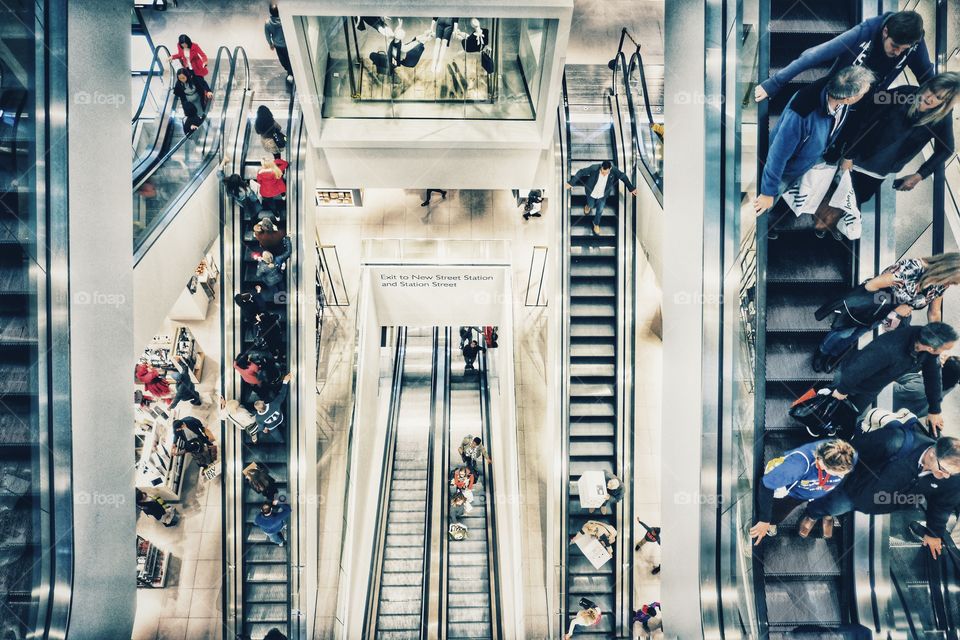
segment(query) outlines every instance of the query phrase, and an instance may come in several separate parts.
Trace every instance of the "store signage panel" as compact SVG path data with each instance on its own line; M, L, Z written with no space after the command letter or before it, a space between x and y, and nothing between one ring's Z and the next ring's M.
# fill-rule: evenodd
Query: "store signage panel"
M503 267L469 267L406 266L402 267L369 267L373 295L380 325L430 326L445 325L498 325L503 317L503 308L512 302L505 296L507 269Z

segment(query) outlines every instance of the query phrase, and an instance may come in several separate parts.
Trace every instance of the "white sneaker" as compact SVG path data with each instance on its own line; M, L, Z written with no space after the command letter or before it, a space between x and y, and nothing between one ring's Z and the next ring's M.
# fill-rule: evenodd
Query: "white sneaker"
M290 83L292 83L294 79L292 75L287 75L286 77L286 81Z
M767 535L769 537L773 537L777 536L778 531L777 526L778 525L771 525L768 530Z

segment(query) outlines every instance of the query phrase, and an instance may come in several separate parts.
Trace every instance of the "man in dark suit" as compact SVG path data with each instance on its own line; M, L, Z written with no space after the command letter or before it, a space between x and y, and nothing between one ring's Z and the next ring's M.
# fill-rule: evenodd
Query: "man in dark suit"
M923 543L935 559L939 556L949 516L960 507L960 439L951 437L930 438L918 420L912 415L902 421L894 420L877 430L858 436L855 442L859 458L858 465L842 485L822 499L809 502L799 532L810 531L820 517L832 523L832 517L855 510L869 514L882 514L925 506L926 522L923 528Z
M628 177L608 160L601 163L592 165L580 169L568 182L566 186L570 190L576 183L584 186L587 199L587 203L584 207L584 214L589 214L592 208L594 212L593 227L594 236L600 234L600 222L607 198L615 193L617 188L617 179L625 184L632 195L636 196L637 190ZM611 174L614 180L610 180Z

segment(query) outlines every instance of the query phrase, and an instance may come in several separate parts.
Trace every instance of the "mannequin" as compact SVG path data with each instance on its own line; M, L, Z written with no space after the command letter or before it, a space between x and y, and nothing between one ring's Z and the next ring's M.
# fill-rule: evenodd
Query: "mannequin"
M489 43L489 30L481 27L480 21L476 18L471 18L472 33L464 38L462 45L464 49L467 53L480 53Z
M451 40L459 35L458 22L458 18L452 17L435 17L431 24L431 29L434 33L436 38L434 49L434 55L433 70L435 74L441 67L444 56Z
M373 28L386 37L388 37L386 31L389 30L389 24L390 18L386 16L357 16L354 18L357 31L364 31L368 26Z
M387 74L392 72L401 84L400 92L403 93L408 87L411 82L407 69L416 67L422 56L424 49L424 43L428 36L420 35L406 43L402 43L406 35L401 19L395 31L387 28L387 34L390 39L386 52L382 51L372 52L370 58L379 74Z

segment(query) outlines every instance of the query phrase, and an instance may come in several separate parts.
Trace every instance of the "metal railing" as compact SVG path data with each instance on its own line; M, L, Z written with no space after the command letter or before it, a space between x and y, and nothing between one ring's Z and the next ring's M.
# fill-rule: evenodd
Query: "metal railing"
M546 307L548 304L544 290L545 275L548 262L548 246L537 245L533 247L528 274L524 303L526 307ZM531 292L535 292L535 296L531 302ZM534 284L534 277L537 277L536 283Z
M346 307L350 305L349 297L346 287L338 252L336 245L319 244L317 248L318 256L317 273L316 278L323 291L325 306Z

